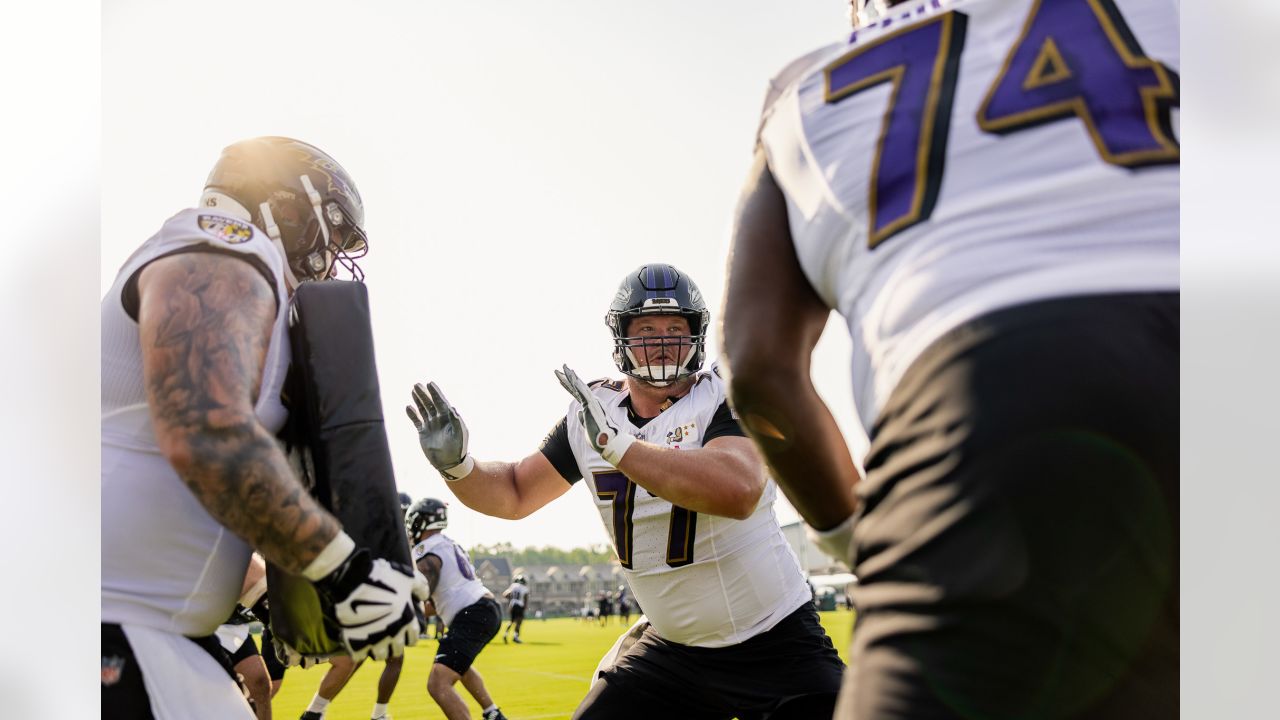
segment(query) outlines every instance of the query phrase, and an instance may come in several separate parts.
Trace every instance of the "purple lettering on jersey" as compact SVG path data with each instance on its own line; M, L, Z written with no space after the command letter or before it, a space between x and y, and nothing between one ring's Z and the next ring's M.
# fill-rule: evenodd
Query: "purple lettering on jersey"
M475 574L468 556L462 548L454 544L455 558L458 569L464 578L471 580L475 580Z
M634 538L633 517L637 485L620 472L607 472L593 475L597 497L611 503L613 532L616 553L620 563L625 569L633 569L633 544ZM670 515L665 559L668 566L675 568L694 563L697 513L673 504Z
M666 561L667 565L674 568L690 564L694 561L694 540L696 533L697 513L678 506L673 505L669 529Z
M1038 124L1079 117L1102 158L1109 163L1129 167L1179 162L1180 149L1171 127L1171 108L1179 104L1178 74L1146 56L1112 0L1036 0L1020 37L1007 56L999 76L978 112L979 125L988 132L1003 134Z
M632 550L633 528L632 516L636 487L622 472L608 472L593 475L597 497L610 502L612 507L613 532L615 543L615 551L622 567L632 569Z
M831 105L868 89L888 82L892 89L873 163L868 202L869 221L868 247L873 248L891 236L930 217L941 182L960 52L963 47L967 16L956 12L950 12L885 36L845 54L825 68L825 101Z

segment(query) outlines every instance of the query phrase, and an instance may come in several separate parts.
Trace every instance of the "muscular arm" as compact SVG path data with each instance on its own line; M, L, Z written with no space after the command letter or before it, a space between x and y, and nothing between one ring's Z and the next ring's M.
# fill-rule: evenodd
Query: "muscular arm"
M638 441L632 444L617 467L629 478L652 494L691 511L745 520L754 510L765 487L765 477L761 463L748 438L725 436L715 438L699 449L678 450Z
M813 386L810 374L811 355L825 326L830 310L805 279L794 252L784 197L773 179L762 151L758 152L741 198L735 222L727 285L723 326L724 352L730 372L729 393L743 426L764 455L777 482L796 509L810 525L822 531L838 525L853 513L856 503L853 489L861 477L835 420Z
M162 453L212 517L256 548L264 557L292 572L300 572L340 531L339 523L313 500L298 481L272 435L258 421L253 411L276 312L276 298L263 276L246 261L213 253L187 253L156 260L141 272L138 285L140 297L139 322L144 378L157 442Z
M477 461L474 470L463 479L448 483L449 488L461 502L470 508L487 515L511 520L524 518L564 494L570 486L541 452L535 452L517 463Z

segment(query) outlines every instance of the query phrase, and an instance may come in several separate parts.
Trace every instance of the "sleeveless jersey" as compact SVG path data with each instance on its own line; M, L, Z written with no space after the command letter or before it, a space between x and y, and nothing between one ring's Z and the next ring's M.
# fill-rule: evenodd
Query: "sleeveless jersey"
M821 298L846 319L852 338L853 389L861 420L868 430L905 369L932 342L957 325L998 309L1056 297L1105 293L1173 290L1179 287L1178 9L1175 0L919 0L894 7L887 17L793 63L771 82L758 138L786 201L795 252L805 275Z
M567 434L576 460L614 546L635 598L660 636L672 642L701 647L721 647L739 643L768 630L810 598L798 560L784 538L772 508L778 490L770 479L753 513L742 521L691 512L647 492L602 458L589 443L578 415L581 405L575 399L567 413ZM690 392L639 429L631 423L623 401L629 394L624 382L594 382L591 389L616 427L644 441L671 448L694 449L702 447L702 434L725 399L725 388L719 376L711 370L700 372Z
M415 564L428 553L437 556L441 561L440 577L431 588L431 598L438 614L443 620L446 626L451 625L458 612L481 599L488 591L476 575L468 555L457 543L442 533L438 533L417 544L412 550Z
M101 304L101 540L102 621L138 625L190 636L209 635L228 618L238 599L252 548L209 515L160 452L154 436L144 383L138 325L125 308L138 273L151 261L179 252L210 251L242 255L268 273L279 303L255 410L259 420L271 433L279 430L288 415L279 398L290 357L286 328L287 294L281 278L282 258L267 237L247 222L192 208L172 217L126 261Z

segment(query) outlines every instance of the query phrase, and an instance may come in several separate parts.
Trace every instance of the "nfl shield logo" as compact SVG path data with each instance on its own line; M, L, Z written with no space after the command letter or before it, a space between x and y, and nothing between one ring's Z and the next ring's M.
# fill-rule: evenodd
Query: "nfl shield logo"
M117 656L102 656L102 662L101 681L103 686L106 687L114 685L121 679L125 662L124 658Z

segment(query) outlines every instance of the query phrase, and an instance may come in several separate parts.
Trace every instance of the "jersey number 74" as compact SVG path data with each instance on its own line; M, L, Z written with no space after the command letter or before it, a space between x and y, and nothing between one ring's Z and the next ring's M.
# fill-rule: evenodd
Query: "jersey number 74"
M1102 161L1127 168L1178 163L1180 150L1171 126L1171 109L1179 104L1178 74L1146 56L1112 0L1035 0L1021 31L978 110L977 123L983 131L1004 135L1045 123L1071 119L1082 121ZM931 217L942 179L954 95L968 18L964 13L949 11L851 50L824 68L826 103L835 103L880 84L891 83L892 90L876 151L869 190L869 247L873 248L899 232Z

